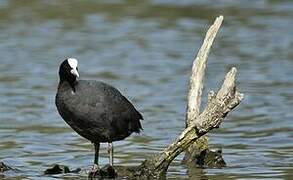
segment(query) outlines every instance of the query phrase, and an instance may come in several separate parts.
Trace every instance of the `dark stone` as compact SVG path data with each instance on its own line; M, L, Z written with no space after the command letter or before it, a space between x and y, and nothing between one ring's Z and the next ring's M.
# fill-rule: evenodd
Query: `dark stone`
M55 165L51 168L46 169L44 173L45 174L56 174L71 173L78 173L82 170L79 168L78 168L74 170L71 171L69 168L69 167L61 165L55 164L57 165Z
M113 178L117 177L117 173L116 173L114 168L113 167L109 165L106 165L100 169L96 169L98 170L94 172L90 172L88 176L90 179L95 178Z
M14 169L10 167L5 164L3 163L5 162L0 162L0 172L9 171L7 170L12 170Z
M227 166L222 156L222 150L216 150L214 151L212 150L207 149L203 151L198 155L194 157L196 158L192 161L198 165L196 166L203 167L216 167L218 168Z
M190 167L209 168L218 168L225 167L226 165L222 155L222 151L221 149L215 150L205 149L201 151L198 151L200 152L195 151L190 154L191 153L186 153L186 154L182 162L184 164L185 164Z

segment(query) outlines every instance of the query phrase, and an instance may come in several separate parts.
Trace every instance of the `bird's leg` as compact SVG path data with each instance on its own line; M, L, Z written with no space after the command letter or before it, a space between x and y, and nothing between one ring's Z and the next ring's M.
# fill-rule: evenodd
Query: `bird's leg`
M99 157L99 153L100 143L94 143L95 153L94 164L98 165L99 164L98 161Z
M99 153L100 143L94 143L95 155L94 160L94 164L92 168L93 173L94 172L98 170L99 168L98 164L99 164L98 160L99 162Z
M109 161L110 166L113 166L113 146L112 142L109 142L108 145Z

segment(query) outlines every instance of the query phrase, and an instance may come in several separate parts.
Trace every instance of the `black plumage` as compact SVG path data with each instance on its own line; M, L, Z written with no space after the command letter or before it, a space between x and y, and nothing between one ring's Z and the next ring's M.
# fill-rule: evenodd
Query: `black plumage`
M96 147L96 151L95 164L98 164L98 159L99 142L106 142L110 143L124 139L134 132L139 133L142 129L140 121L143 117L127 99L115 88L107 84L100 81L86 80L77 80L78 75L77 60L70 58L62 62L59 71L60 80L56 97L56 104L58 111L61 116L78 134L94 143ZM114 159L110 159L110 164L112 165Z

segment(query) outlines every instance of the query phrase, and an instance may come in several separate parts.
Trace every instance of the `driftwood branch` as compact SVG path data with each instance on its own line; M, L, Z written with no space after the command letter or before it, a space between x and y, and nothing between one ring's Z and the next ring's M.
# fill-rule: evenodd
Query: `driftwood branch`
M223 21L223 15L216 18L213 25L208 29L202 45L196 57L193 62L192 73L190 77L189 88L187 99L186 119L185 122L187 127L193 122L191 121L196 121L200 113L201 99L203 87L203 83L205 74L206 64L208 59L208 55L215 38ZM220 153L217 158L213 159L215 160L210 159L209 162L216 162L214 163L206 164L205 161L200 163L199 159L205 159L206 153L201 152L212 152L208 150L208 136L203 136L193 143L188 149L185 154L183 161L185 163L194 163L201 166L205 165L212 166L224 166L225 163ZM219 159L221 159L221 163L218 163Z
M187 126L194 120L196 120L196 117L200 114L201 98L203 87L203 82L208 55L214 40L223 20L223 16L219 16L215 21L213 25L211 26L207 32L203 43L196 57L193 62L192 69L192 73L190 77L189 88L189 90L187 98L187 102L186 121Z
M236 90L235 82L235 78L237 70L233 67L227 74L221 87L217 94L210 92L208 101L207 105L202 113L195 119L192 122L180 135L178 138L161 153L152 158L145 160L154 163L148 163L148 168L152 168L148 171L156 172L159 176L165 173L168 167L172 160L192 144L197 139L211 130L215 128L218 128L220 124L229 112L237 106L241 102L243 95Z

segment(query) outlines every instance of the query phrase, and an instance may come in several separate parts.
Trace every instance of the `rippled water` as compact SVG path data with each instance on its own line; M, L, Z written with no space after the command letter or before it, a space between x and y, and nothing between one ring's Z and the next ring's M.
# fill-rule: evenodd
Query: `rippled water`
M209 60L205 91L217 88L228 68L234 65L239 69L238 86L245 95L245 100L225 120L221 128L210 133L210 146L214 148L222 148L227 167L220 169L197 169L199 178L229 178L233 179L260 178L289 178L293 176L293 127L292 122L293 90L293 35L292 31L293 5L291 1L262 0L254 1L233 1L229 0L205 1L148 0L140 1L131 0L93 1L47 1L33 0L29 1L1 0L0 6L0 160L23 171L19 173L8 172L3 175L10 177L26 177L38 180L43 170L55 163L68 165L72 168L82 167L87 169L93 161L93 147L88 141L80 137L67 126L57 113L54 103L54 98L58 81L57 71L60 62L67 57L76 57L79 61L80 76L84 79L96 79L105 81L115 86L134 102L145 118L143 122L144 132L140 135L134 135L124 141L115 143L115 163L123 165L137 165L147 156L160 151L178 135L184 127L184 122L187 86L192 60L203 39L205 32L216 16L224 14L225 21L213 47ZM185 167L180 165L181 155L172 163L167 178L182 179L188 178ZM101 151L101 164L107 164L107 154L104 147Z

